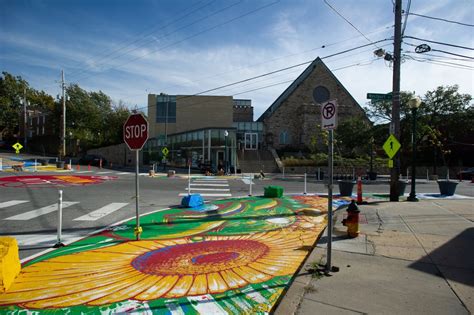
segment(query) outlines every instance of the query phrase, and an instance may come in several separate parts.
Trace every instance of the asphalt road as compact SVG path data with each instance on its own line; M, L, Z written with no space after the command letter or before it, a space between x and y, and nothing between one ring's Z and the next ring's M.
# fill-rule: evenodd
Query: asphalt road
M57 205L59 195L58 190L63 190L63 241L66 243L118 222L135 216L135 177L133 172L129 172L92 168L91 172L55 173L12 173L0 172L0 235L12 235L18 239L20 247L20 258L24 259L52 247L57 241L56 234L58 223ZM183 194L187 194L188 180L186 176L166 177L152 177L139 175L140 190L139 207L141 214L179 205ZM236 178L220 177L197 178L193 177L191 183L191 191L203 194L205 200L246 196L249 194L249 177ZM67 185L50 183L40 184L32 182L27 184L21 183L17 188L2 184L3 177L35 175L62 175L105 176L106 180L100 183L88 185ZM278 185L284 188L285 193L304 193L303 176L281 178L280 174L274 178L252 179L252 195L263 195L265 186ZM388 181L363 185L363 193L389 193ZM419 181L417 185L417 193L439 193L436 182ZM327 187L322 183L308 177L307 193L327 193ZM457 194L474 197L474 185L467 182L460 182L456 190ZM338 194L337 184L333 192ZM408 186L406 192L410 192Z

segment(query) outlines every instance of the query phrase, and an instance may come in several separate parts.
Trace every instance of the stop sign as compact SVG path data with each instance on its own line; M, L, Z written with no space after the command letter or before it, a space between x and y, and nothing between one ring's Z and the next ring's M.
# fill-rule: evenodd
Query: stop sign
M123 129L123 138L128 147L132 150L138 150L142 149L148 138L148 123L142 114L131 114L128 118L124 124Z

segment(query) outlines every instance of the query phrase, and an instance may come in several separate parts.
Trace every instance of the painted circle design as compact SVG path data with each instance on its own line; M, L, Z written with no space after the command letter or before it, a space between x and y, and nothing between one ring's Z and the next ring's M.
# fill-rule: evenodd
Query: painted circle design
M131 263L134 268L142 273L159 276L187 274L199 274L211 272L217 272L246 265L260 258L269 252L269 247L261 242L253 240L217 240L175 245L151 251L137 257Z
M100 184L110 180L114 180L118 177L112 176L98 176L76 175L30 175L26 176L14 176L0 177L0 186L6 187L29 188L46 188L57 187L80 186Z

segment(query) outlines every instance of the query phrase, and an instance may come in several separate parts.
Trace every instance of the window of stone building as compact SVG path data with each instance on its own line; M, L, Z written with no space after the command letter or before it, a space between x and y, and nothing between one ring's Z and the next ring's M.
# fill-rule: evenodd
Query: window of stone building
M156 112L156 123L176 123L176 96L166 95L157 95Z
M330 93L328 89L326 87L322 86L317 86L313 91L313 99L318 103L322 103L328 101L330 98Z
M290 143L290 139L289 135L287 131L282 131L281 133L280 131L279 140L280 144L288 144Z

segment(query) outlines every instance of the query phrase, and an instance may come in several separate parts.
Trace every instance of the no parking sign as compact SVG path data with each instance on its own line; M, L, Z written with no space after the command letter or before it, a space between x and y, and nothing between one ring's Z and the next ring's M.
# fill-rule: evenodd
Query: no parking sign
M332 100L327 102L323 104L321 111L321 115L322 129L324 130L328 130L335 129L337 126L337 102L336 100Z

